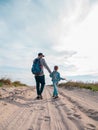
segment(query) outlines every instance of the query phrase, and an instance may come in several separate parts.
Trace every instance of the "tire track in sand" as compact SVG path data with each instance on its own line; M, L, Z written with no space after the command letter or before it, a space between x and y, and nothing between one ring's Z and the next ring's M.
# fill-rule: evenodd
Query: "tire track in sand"
M59 98L57 99L53 99L52 96L52 91L53 91L51 87L46 87L43 93L43 100L35 100L36 93L35 90L24 91L24 94L21 95L21 94L17 96L17 99L18 103L15 101L7 103L6 107L4 109L2 108L0 112L1 112L3 119L0 119L1 120L0 125L0 130L98 130L98 124L97 120L89 116L86 112L86 110L89 110L89 113L95 112L95 110L92 106L90 111L89 106L90 108L89 104L86 109L84 106L87 105L85 101L76 94L74 96L70 91L68 92L67 90L59 89ZM7 115L6 117L5 111L7 109ZM5 100L1 102L5 103ZM11 112L11 110L12 106L13 108ZM8 106L8 110L7 108Z

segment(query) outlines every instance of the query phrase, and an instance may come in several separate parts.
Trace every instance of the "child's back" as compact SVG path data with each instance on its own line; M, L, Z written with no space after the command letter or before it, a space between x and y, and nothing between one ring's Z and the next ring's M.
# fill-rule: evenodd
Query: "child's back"
M62 80L64 79L60 77L60 73L54 70L50 75L50 77L51 77L53 82L60 82L58 81Z
M50 76L52 79L54 89L53 93L53 97L56 98L58 98L58 90L57 86L59 81L61 80L65 80L65 79L60 77L60 73L56 70L58 70L58 66L54 66L54 70L50 75Z
M56 70L58 70L58 66L54 66L54 71L50 74L50 78L51 77L53 82L59 82L61 80L65 80L65 79L60 77L60 73Z

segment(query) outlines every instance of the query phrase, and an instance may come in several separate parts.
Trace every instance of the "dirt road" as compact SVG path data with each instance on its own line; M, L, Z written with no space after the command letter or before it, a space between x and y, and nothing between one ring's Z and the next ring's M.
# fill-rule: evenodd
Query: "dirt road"
M36 90L25 87L23 88L6 88L0 89L1 94L0 101L0 130L98 130L98 92L93 92L88 90L72 89L65 89L59 88L59 97L58 99L54 99L52 98L52 94L53 88L48 86L47 86L44 91L43 96L43 100L37 100L35 99L36 95Z

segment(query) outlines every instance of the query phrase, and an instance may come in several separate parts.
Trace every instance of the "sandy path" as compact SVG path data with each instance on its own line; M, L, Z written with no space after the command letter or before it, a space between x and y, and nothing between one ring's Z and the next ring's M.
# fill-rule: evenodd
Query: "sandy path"
M0 99L0 130L98 130L98 93L91 92L91 91L75 89L73 90L63 89L59 88L59 98L57 99L53 99L52 96L52 87L46 87L43 94L44 99L42 100L37 100L35 99L36 95L36 90L34 89L27 88L23 87L25 88L20 88L0 89L1 95L2 95Z

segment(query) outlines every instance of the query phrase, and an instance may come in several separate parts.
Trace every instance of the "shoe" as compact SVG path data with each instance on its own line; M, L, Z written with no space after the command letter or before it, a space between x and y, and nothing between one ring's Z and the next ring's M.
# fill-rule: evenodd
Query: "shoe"
M55 96L54 99L59 98L59 96Z
M40 99L40 98L39 94L36 98L36 99Z
M43 99L42 95L40 95L39 98L42 99Z

